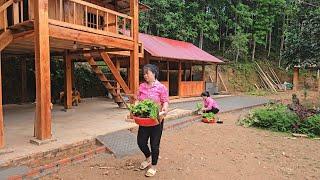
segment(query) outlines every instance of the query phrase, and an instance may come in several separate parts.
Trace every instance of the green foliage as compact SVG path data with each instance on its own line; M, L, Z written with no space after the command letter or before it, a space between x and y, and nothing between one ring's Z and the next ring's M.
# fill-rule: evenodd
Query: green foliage
M196 111L200 111L202 108L202 103L198 102L196 105Z
M299 120L299 117L293 112L288 109L287 106L280 104L276 105L269 105L263 108L257 109L252 112L244 119L240 120L240 125L243 125L247 127L255 127L272 130L273 131L300 133L306 134L312 137L316 136L320 136L320 115L315 115L310 117L305 120Z
M150 100L143 100L145 101L141 101L137 104L135 105L129 105L129 109L131 113L135 116L141 117L144 118L148 118L148 117L153 119L157 119L159 112L159 107L154 101Z
M320 115L315 115L311 117L310 117L302 123L299 126L299 130L298 128L299 133L307 134L311 137L320 136Z
M205 113L201 116L204 118L205 118L210 121L211 120L213 120L215 118L215 114L211 112L207 113Z

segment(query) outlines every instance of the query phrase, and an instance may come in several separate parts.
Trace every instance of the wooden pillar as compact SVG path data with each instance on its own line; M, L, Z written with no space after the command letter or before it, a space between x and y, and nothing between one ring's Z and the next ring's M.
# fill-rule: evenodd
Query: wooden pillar
M67 109L71 109L72 107L72 60L70 56L69 56L67 51L65 52L64 61L65 78L64 85L64 108Z
M180 98L182 93L181 90L182 92L181 84L182 76L181 78L182 74L182 65L181 61L179 61L178 74L178 95Z
M215 82L218 87L218 64L216 64L215 73Z
M21 59L21 88L22 86L21 91L21 102L24 103L28 101L27 84L27 70L26 59Z
M35 132L35 137L40 140L51 139L51 93L50 70L50 56L49 39L48 16L48 0L34 0L34 13L35 17L34 22L35 46L35 59L36 81L36 111Z
M119 72L120 74L120 70L121 66L120 68L120 62L117 58L116 56L116 68ZM120 85L118 82L116 85L117 91L116 89L117 94L120 94Z
M169 64L170 66L169 61L167 61L167 80L169 86L169 80L170 81L169 79L170 77L170 70L169 72L170 67ZM168 85L168 89L169 87Z
M130 51L130 89L133 94L137 94L138 89L139 85L139 59L138 55L139 49L138 39L139 33L139 7L138 0L130 0L130 13L132 18L133 23L132 24L131 33L133 37L134 47L133 51Z
M193 76L192 71L192 61L190 64L190 81L193 81L192 74Z
M203 91L205 91L206 87L205 88L206 83L205 78L205 65L203 61L202 66L202 75L203 87Z
M2 102L2 83L1 68L1 50L0 53L0 148L3 148L5 144L4 135L4 124L3 117Z
M298 91L299 89L298 85L299 87L299 67L294 66L296 67L294 67L293 78L293 89L294 91Z

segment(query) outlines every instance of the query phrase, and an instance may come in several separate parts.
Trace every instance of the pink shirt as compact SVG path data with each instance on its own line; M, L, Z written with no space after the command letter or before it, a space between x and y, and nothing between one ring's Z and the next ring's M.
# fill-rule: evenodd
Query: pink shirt
M138 92L138 97L137 97L139 101L147 99L150 99L161 105L166 102L169 102L169 94L167 88L162 84L158 81L157 80L153 83L152 87L149 87L147 83L144 83L140 84Z
M210 109L215 108L219 109L217 102L212 98L211 97L207 97L204 101L204 105L206 109L207 108Z

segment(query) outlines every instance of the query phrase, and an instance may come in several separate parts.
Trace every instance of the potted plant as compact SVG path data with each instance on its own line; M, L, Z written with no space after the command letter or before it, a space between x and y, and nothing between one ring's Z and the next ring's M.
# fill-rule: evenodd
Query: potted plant
M202 122L209 123L215 123L215 114L211 112L207 113L204 113L202 116Z
M159 124L158 118L159 116L159 105L154 102L155 101L149 100L145 100L141 101L135 105L129 105L129 108L130 112L133 116L133 118L138 125L143 126L154 126Z

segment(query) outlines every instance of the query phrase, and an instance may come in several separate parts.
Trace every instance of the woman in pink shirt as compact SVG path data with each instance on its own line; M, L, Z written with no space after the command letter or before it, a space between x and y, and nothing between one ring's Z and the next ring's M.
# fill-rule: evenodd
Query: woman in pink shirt
M138 134L137 138L137 142L140 149L144 154L146 158L141 164L140 167L141 170L145 169L150 166L148 170L145 175L149 177L155 175L157 170L156 167L158 161L159 151L160 142L163 128L163 119L161 119L159 125L148 127L139 126ZM166 115L168 111L169 100L169 96L167 88L157 80L159 73L158 67L152 64L146 64L143 68L145 82L140 85L137 98L140 101L147 99L150 99L159 104L161 109L159 114ZM148 146L148 141L150 138L150 142L151 152Z
M203 98L203 106L202 111L206 113L210 112L214 112L212 113L217 114L219 112L219 108L217 103L214 99L210 97L210 95L208 91L201 93L201 97Z

